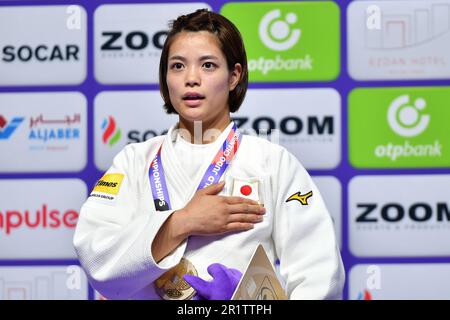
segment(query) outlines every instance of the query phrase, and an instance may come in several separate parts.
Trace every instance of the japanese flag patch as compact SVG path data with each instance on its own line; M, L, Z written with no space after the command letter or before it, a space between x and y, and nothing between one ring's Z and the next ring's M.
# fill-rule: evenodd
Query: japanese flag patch
M260 192L261 182L257 179L239 179L233 178L232 191L231 195L234 196L246 198L259 202L260 204L264 204L260 196Z

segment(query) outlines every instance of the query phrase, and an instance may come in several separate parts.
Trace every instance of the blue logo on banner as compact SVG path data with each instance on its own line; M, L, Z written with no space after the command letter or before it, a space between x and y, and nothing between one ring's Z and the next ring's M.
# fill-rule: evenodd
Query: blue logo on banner
M16 117L14 118L8 123L3 116L0 115L0 139L3 140L9 139L9 138L17 128L23 121L25 117Z

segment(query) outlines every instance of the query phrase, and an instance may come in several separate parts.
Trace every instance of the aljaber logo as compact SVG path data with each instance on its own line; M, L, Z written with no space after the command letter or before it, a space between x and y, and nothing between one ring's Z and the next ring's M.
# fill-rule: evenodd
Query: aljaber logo
M388 122L392 130L399 135L405 137L413 137L422 133L428 126L430 119L430 115L420 115L420 112L424 110L426 106L426 101L422 98L417 98L411 106L409 95L402 95L395 99L390 106L388 110Z
M29 127L30 129L28 137L30 141L37 143L29 147L34 150L42 150L43 147L41 143L48 143L50 147L46 150L65 150L70 146L68 145L63 146L61 145L56 146L52 143L57 143L65 141L70 141L79 140L81 135L79 125L81 122L81 114L75 112L72 117L68 115L60 118L46 118L42 113L37 116L30 117L30 122Z
M114 118L112 116L108 116L110 117L104 119L101 127L103 131L102 139L103 143L103 144L107 144L110 146L112 146L117 143L120 139L122 134L121 133L121 129L116 126L116 122Z
M23 121L25 117L15 117L8 123L6 119L1 115L0 116L0 139L2 140L9 139L9 138Z
M281 12L280 8L269 12L263 17L259 25L259 35L264 45L273 50L278 51L284 51L291 48L299 41L301 34L301 29L294 29L291 31L291 25L297 22L297 15L291 12L286 15L285 20L280 20Z

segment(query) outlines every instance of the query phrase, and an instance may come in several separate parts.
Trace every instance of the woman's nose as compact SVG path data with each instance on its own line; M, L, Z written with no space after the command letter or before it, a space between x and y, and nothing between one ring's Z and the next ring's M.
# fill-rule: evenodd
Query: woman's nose
M200 77L198 71L194 68L189 68L187 73L186 74L186 86L191 86L200 85Z

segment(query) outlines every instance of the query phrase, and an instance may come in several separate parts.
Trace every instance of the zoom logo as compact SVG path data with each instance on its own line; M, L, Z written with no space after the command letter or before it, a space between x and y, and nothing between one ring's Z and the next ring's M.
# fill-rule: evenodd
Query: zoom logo
M268 116L263 116L252 119L248 117L234 117L232 118L236 123L239 129L248 130L249 127L259 134L266 132L269 134L274 130L279 128L282 134L290 136L297 135L306 132L307 135L333 135L335 131L334 117L330 115L321 117L315 116L309 116L302 119L295 116L286 116L279 120L280 121ZM250 132L245 131L249 134Z
M448 187L450 183L450 175L421 175L400 175L360 176L352 178L349 184L349 236L350 250L357 256L391 256L396 257L417 256L448 256L450 252L450 247L442 244L450 242L450 203L448 199Z
M409 95L402 95L395 99L391 104L388 110L388 122L392 130L399 135L405 137L413 137L422 133L428 126L430 120L430 116L425 114L420 113L426 108L426 101L422 98L416 99L413 104L411 104Z
M396 223L408 218L414 222L424 222L432 220L439 222L450 222L450 209L446 202L439 202L434 205L423 202L418 202L406 207L399 203L388 203L381 205L374 203L359 203L355 206L362 211L357 216L355 221L359 223L376 223L381 221L388 222L392 222Z
M301 34L301 30L299 29L290 30L292 25L297 22L297 15L291 12L286 15L284 20L280 19L281 15L280 8L269 12L263 17L259 25L259 36L264 45L269 48L276 51L284 51L289 49L295 45L299 41Z
M144 32L140 31L136 31L125 34L120 31L102 31L102 36L107 38L101 46L101 50L106 51L119 51L124 49L137 50L141 50L145 49L149 46L150 40L149 36ZM151 42L155 48L162 49L166 38L168 33L167 31L157 31L151 38Z

